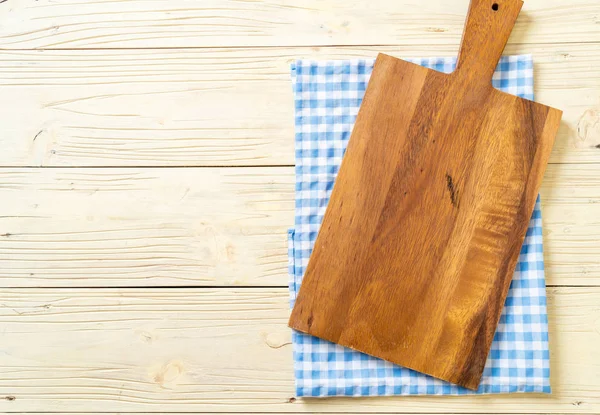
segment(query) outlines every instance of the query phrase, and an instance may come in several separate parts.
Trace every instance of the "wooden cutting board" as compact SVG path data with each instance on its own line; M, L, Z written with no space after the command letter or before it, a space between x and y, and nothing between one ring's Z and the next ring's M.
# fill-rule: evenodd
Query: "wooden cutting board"
M456 70L448 75L382 54L377 59L289 323L290 327L471 389L477 389L495 332L562 114L559 110L498 91L491 86L492 76L522 5L522 0L471 0Z

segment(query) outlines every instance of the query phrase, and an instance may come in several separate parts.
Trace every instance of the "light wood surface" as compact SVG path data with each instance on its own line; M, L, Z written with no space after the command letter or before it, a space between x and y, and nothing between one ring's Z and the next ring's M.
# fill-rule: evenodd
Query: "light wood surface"
M302 400L294 397L290 331L285 324L290 313L287 288L217 289L43 289L7 289L0 294L0 324L2 328L2 364L0 411L6 411L155 411L223 411L264 413L273 411L286 412L417 412L460 413L481 411L483 405L488 413L597 413L600 409L600 400L597 393L600 351L597 347L600 287L574 288L561 287L548 289L553 395L520 395L469 397L434 397Z
M238 168L0 168L0 264L0 287L71 287L227 285L246 286L283 286L287 284L287 253L286 230L293 226L294 172L293 167L246 167ZM596 236L600 231L600 164L549 164L541 189L547 283L551 285L600 285L600 245Z
M286 229L293 225L293 105L288 65L296 58L335 59L376 56L377 51L400 57L455 56L469 0L391 1L289 0L91 0L6 0L0 4L0 305L0 412L159 413L287 413L292 412L389 413L600 413L599 309L600 299L600 148L600 4L595 0L527 0L505 54L530 53L534 56L536 101L565 110L563 119L542 187L546 276L548 281L552 395L304 400L294 397L286 274Z
M339 0L306 0L299 2L288 0L204 0L200 3L183 0L139 0L135 1L115 0L110 1L92 0L37 1L13 0L0 8L0 18L4 23L0 29L0 41L4 48L80 48L248 46L263 46L334 45L459 44L468 4L465 0L435 0L427 1L405 0L392 1L388 0L355 1ZM600 41L600 33L598 29L600 6L596 0L527 0L511 39L511 43L540 43L590 41Z
M0 169L0 197L3 201L0 211L0 286L19 286L89 286L238 285L286 285L287 228L293 225L293 169L288 167L270 168L85 169L81 168L35 169Z
M290 82L290 65L296 58L337 59L364 57L375 58L378 51L401 57L457 55L458 42L454 45L393 46L389 47L243 48L120 50L0 51L1 120L5 133L0 135L0 165L7 166L158 166L294 165L293 122L293 104ZM595 163L600 154L600 88L600 49L597 43L563 44L543 45L508 45L505 54L531 53L534 57L535 101L563 109L564 113L550 163Z

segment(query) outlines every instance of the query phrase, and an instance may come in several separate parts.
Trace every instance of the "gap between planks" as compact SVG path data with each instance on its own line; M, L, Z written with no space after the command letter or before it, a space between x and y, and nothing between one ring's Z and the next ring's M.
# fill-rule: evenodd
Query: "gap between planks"
M184 169L200 169L223 168L239 169L242 168L282 168L280 167L294 168L295 164L281 164L259 165L247 165L234 164L230 165L196 165L176 166L154 165L140 166L134 165L116 166L99 165L63 166L48 166L24 165L20 166L0 165L0 170L5 169L15 170L22 169L100 169ZM579 165L583 164L590 165L598 165L600 162L588 162L584 161L580 162L549 162L548 165Z
M240 285L219 285L215 286L211 285L167 286L169 285L157 286L121 286L117 285L95 286L71 286L67 287L51 286L45 286L0 286L0 289L31 290L47 289L48 290L74 290L107 289L130 290L148 289L159 290L176 290L205 289L209 290L220 289L229 290L233 288L238 289L289 289L288 285L266 285L262 286ZM600 284L591 284L587 285L577 284L546 284L546 289L553 288L600 288Z

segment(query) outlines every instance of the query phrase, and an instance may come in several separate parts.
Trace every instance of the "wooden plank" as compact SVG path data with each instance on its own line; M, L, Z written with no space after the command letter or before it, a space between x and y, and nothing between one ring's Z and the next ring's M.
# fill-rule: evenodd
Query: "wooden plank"
M293 224L293 172L291 168L221 169L84 169L17 169L0 171L0 192L3 202L0 208L0 286L113 286L188 285L286 285L286 229Z
M600 203L597 196L591 196L597 192L591 188L600 184L596 179L590 180L585 178L600 175L600 165L549 165L545 175L541 190L542 204L543 230L544 253L547 282L551 284L564 285L573 285L600 284L600 264L597 253L593 252L597 239L596 235L600 234L600 221L596 219L596 207L589 208L593 205Z
M291 167L267 168L194 168L176 169L104 168L0 169L0 283L0 287L24 287L214 285L270 285L283 286L287 284L287 258L286 229L293 226L294 171ZM600 165L562 165L549 165L542 185L545 256L548 283L556 285L600 285L600 245L596 242L600 229L600 204Z
M418 45L407 47L383 47L172 50L78 51L0 51L0 100L3 110L0 114L0 140L3 150L0 154L0 166L151 166L294 165L293 103L289 67L295 58L336 59L374 56L380 51L397 56L451 56L457 54L457 45L435 46ZM551 162L597 162L600 149L600 78L596 75L600 62L600 45L595 43L573 45L561 44L552 45L509 46L505 53L534 53L537 101L565 110Z
M367 3L359 3L340 0L311 0L298 4L285 0L247 1L225 0L205 0L200 4L191 4L184 0L93 1L83 2L75 0L62 1L42 0L33 3L25 0L15 0L1 6L0 14L3 24L0 30L0 41L3 48L23 49L28 48L117 48L237 46L360 45L459 43L469 1L461 0L420 2L412 0L391 1L387 0L373 0ZM563 1L529 0L525 5L511 39L515 43L598 41L600 37L599 18L600 6L596 0L577 0L567 3Z
M0 362L0 411L84 411L92 408L97 411L155 411L342 412L444 412L461 413L480 412L482 408L491 413L592 413L600 411L600 397L597 392L600 373L598 339L600 288L549 288L549 307L552 395L505 395L470 397L417 397L409 398L305 400L294 398L292 355L289 329L284 325L289 314L287 289L128 289L47 289L3 290L0 294L0 324L2 331Z

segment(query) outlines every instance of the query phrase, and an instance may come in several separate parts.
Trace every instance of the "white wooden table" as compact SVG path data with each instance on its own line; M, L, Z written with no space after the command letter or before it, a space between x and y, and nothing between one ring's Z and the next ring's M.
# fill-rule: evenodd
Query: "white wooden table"
M600 413L600 2L596 0L527 0L505 54L533 53L535 61L535 99L564 110L564 118L542 189L550 331L552 395L343 399L304 401L294 397L290 331L285 327L288 314L286 230L293 222L293 113L289 65L296 58L374 57L378 50L402 57L456 55L468 0L6 0L0 3L0 376L0 412L172 412L569 413Z

